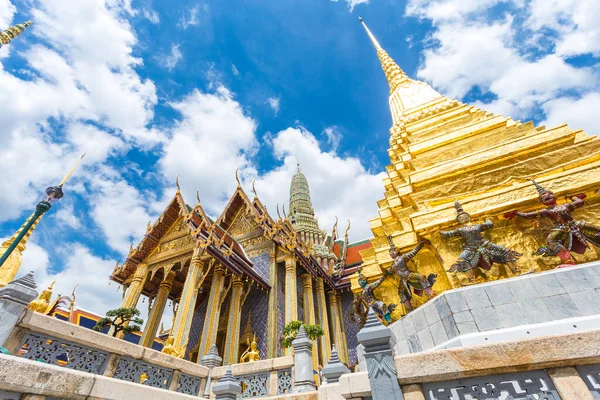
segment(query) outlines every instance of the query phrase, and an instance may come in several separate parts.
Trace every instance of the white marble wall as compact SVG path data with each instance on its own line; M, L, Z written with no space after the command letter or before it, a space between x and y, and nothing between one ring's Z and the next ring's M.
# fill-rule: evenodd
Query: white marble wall
M498 341L514 336L551 334L565 331L565 327L573 329L583 329L600 328L600 261L576 266L466 287L445 292L391 325L395 350L397 355L419 352L434 349L462 346L492 339Z

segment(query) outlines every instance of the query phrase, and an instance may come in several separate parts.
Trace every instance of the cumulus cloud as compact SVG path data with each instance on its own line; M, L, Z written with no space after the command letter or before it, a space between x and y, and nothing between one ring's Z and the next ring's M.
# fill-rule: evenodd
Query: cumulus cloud
M461 99L475 89L493 99L476 105L489 110L519 119L528 118L539 110L547 113L548 121L556 120L549 114L558 115L555 104L576 102L581 106L590 106L594 103L585 97L592 92L597 92L600 87L600 77L593 67L578 66L570 62L569 57L591 53L597 55L600 50L600 29L594 21L599 17L600 10L594 0L571 1L473 0L410 0L406 9L407 15L429 20L433 23L434 29L427 41L418 75L448 96ZM526 18L514 18L508 14L500 15L490 10L501 3L515 10ZM600 123L591 124L586 120L585 125L591 128L591 133L600 132ZM589 108L584 112L593 113L593 109Z

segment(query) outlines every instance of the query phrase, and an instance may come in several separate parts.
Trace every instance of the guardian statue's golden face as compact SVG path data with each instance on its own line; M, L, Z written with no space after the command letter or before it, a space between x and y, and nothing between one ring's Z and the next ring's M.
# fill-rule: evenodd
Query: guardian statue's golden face
M557 199L554 193L547 191L546 191L539 196L540 202L547 206L551 206L556 205L557 201Z

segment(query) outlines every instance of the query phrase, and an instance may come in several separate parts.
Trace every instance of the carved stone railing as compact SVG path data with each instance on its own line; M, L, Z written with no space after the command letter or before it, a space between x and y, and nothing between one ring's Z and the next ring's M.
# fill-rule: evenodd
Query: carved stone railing
M27 311L6 342L5 347L15 356L48 364L60 366L64 368L103 376L191 395L198 396L206 382L209 371L206 367L137 345L66 322L37 313Z
M235 379L242 387L242 394L237 398L257 398L280 395L291 393L293 380L292 369L294 364L294 360L292 356L286 356L272 359L262 360L251 363L235 364L231 366L232 373ZM228 366L214 368L212 372L213 383L225 376Z

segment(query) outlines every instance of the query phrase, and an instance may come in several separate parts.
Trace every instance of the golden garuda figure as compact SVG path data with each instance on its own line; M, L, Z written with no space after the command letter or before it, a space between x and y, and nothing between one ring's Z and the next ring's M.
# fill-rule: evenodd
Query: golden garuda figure
M246 351L241 355L240 359L240 363L260 361L260 355L257 349L256 335L255 337L255 334L251 343L248 338L247 343L248 347Z
M532 182L537 190L539 195L539 201L547 207L539 211L529 212L512 211L505 214L506 218L511 219L517 216L528 219L542 218L546 218L552 221L553 227L546 240L546 245L539 248L534 254L542 256L558 256L564 264L575 264L576 262L571 252L582 254L589 248L589 242L600 248L600 227L581 221L575 220L572 215L573 210L584 205L585 194L580 194L573 196L572 201L564 204L558 205L556 195L551 191L544 188L532 179Z
M516 274L520 271L515 263L522 254L503 246L484 239L482 232L493 228L493 223L488 219L484 223L472 224L470 215L464 211L460 203L455 200L455 206L457 213L457 222L463 226L450 231L441 231L440 234L445 238L460 237L464 240L463 250L456 261L448 271L449 272L459 271L466 274L469 282L473 282L477 279L474 270L478 268L489 271L494 263L504 264L508 265L512 272Z
M388 241L390 245L389 253L393 260L392 266L389 271L400 279L400 284L398 287L398 294L407 312L410 312L413 308L411 304L412 292L420 296L425 293L429 299L433 298L435 295L432 288L437 278L437 274L430 274L426 276L420 273L412 271L408 268L407 262L414 258L425 245L432 245L429 240L422 238L417 246L410 251L404 254L400 254L392 240L388 235Z

